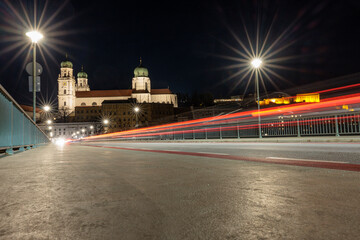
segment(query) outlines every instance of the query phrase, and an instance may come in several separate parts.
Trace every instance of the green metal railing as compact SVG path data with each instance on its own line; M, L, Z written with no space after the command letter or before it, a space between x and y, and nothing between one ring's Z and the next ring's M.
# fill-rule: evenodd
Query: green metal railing
M353 112L343 113L339 112L338 114L321 114L299 117L281 117L278 119L263 119L261 129L263 137L295 137L318 136L339 136L360 135L360 112ZM162 135L160 130L157 139L168 139L180 140L191 139L214 139L237 138L255 138L259 137L258 122L254 120L250 121L239 121L235 120L224 124L210 124L206 126L185 128L179 128L172 131L166 130Z
M34 149L37 145L49 142L49 140L45 133L44 133L24 111L19 105L0 84L0 150L6 150L6 154L12 154L14 149L18 149L21 151L25 150L25 146L29 150L32 146Z

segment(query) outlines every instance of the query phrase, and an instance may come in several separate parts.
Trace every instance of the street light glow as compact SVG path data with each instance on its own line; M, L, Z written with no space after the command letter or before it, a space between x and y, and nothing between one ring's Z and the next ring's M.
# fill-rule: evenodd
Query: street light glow
M49 105L45 105L43 108L45 112L46 112L50 111L51 107Z
M262 62L263 61L259 58L255 58L251 61L251 65L255 68L259 68L261 66Z
M134 110L136 113L140 111L140 108L139 107L135 107Z
M104 119L103 122L106 126L109 122L109 120L108 119Z
M43 38L43 35L40 33L36 31L30 31L32 32L27 32L26 35L31 39L33 43L37 43L39 40Z
M90 128L91 129L95 128L91 125Z
M52 122L50 119L46 121L48 123L46 124L51 124Z

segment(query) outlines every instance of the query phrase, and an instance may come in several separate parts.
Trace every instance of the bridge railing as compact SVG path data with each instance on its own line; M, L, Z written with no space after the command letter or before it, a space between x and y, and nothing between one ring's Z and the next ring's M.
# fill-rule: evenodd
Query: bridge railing
M246 115L244 119L237 116L226 115L218 118L201 119L185 122L181 122L140 129L133 130L96 136L83 139L83 141L110 140L186 140L209 139L259 138L259 126L257 117ZM261 134L263 138L272 137L294 137L317 136L333 136L360 135L360 109L352 110L335 110L313 113L308 113L301 115L293 115L289 114L265 117L261 119Z
M24 150L25 146L28 150L31 147L35 147L36 145L49 142L49 140L45 133L44 133L24 111L19 105L0 84L0 150L6 150L7 154L12 154L14 149Z
M281 116L276 119L263 119L261 123L261 131L263 137L292 137L315 136L329 136L360 135L360 112L342 113L344 112L336 114L306 116L300 117ZM207 139L246 138L259 137L259 126L257 120L249 121L229 121L225 123L218 124L210 122L207 126L203 124L199 127L188 127L166 130L157 132L156 138L151 138L160 140L167 139L181 140L192 139Z

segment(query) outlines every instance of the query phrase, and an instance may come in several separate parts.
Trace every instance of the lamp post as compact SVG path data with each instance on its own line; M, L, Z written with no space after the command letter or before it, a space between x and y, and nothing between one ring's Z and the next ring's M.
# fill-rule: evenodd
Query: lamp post
M253 68L255 71L255 82L257 94L257 98L258 114L258 124L259 134L259 138L262 138L261 128L261 124L260 107L259 89L259 83L258 74L259 68L260 68L262 64L262 60L259 58L254 58L251 62L251 64Z
M37 42L44 36L42 34L36 31L30 31L32 32L27 32L26 35L32 40L33 46L33 120L36 124L36 46Z
M109 120L108 119L104 119L103 121L104 127L104 133L107 133L108 132L108 128Z
M138 126L138 114L140 110L140 108L139 107L135 107L134 110L136 118L136 123L135 128L139 127Z

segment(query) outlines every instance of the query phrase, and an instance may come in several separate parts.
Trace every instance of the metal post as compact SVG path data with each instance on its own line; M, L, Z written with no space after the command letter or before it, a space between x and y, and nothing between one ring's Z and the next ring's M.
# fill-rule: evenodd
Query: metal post
M208 139L207 133L207 129L205 127L205 139Z
M36 44L34 41L33 46L33 120L36 124Z
M138 113L137 112L135 113L136 117L136 124L135 128L138 128Z
M221 126L220 124L219 129L220 139L222 139L222 135Z
M338 117L339 116L335 115L335 123L336 137L339 137L340 136L339 132L338 121Z
M11 106L10 119L11 120L10 123L11 127L10 128L10 148L6 149L6 155L12 155L13 153L13 126L14 122L13 115L13 110L14 106L12 102L10 102Z
M11 148L13 148L13 139L14 135L13 137L14 133L14 104L11 102L10 101L11 105Z
M239 122L237 122L237 136L238 140L240 137L239 124Z
M297 119L297 137L301 137L300 128L299 119Z
M195 141L195 134L194 129L192 129L193 138Z
M20 115L22 116L22 145L19 149L20 152L25 151L24 147L25 143L24 142L25 128L24 124L25 118L24 114Z
M259 134L259 138L262 138L261 127L261 123L260 110L260 106L259 89L258 72L258 70L255 70L255 78L256 82L257 94L258 112L258 124Z

